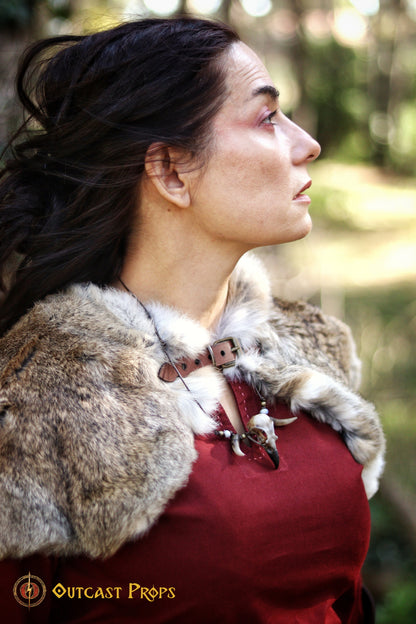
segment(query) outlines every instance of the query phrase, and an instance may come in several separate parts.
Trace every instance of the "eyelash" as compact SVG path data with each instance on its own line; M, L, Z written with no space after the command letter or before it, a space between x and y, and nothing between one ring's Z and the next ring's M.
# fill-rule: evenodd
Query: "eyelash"
M275 125L275 122L273 122L273 118L276 116L277 112L277 110L276 110L272 112L261 122L266 124L264 125ZM270 123L265 123L265 122L269 122Z

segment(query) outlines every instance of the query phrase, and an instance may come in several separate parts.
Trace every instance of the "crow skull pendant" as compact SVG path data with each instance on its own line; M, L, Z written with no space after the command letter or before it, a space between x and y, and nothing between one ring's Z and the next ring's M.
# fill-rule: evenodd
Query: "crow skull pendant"
M248 440L264 448L271 459L276 469L279 467L279 456L276 445L277 436L275 432L275 426L283 426L292 423L298 418L296 417L285 419L278 419L272 418L265 413L260 413L251 417L247 425L247 432L241 435L233 434L231 441L234 453L240 456L244 456L239 444L240 440Z

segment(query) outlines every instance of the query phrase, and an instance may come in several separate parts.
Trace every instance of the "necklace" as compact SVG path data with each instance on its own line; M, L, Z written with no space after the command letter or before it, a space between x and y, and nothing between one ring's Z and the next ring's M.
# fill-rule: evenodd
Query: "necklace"
M178 377L191 395L195 403L205 415L210 416L192 393L184 377L202 366L211 365L220 370L234 365L237 355L241 348L237 339L230 337L217 341L212 345L208 345L206 350L194 359L186 358L176 361L172 360L168 352L166 343L162 340L155 322L151 314L140 300L127 286L120 277L117 278L126 291L135 298L152 324L157 338L167 362L163 364L159 371L159 378L166 382L172 382ZM269 411L266 406L266 402L256 387L255 390L261 401L261 408L258 414L253 415L247 423L247 431L241 434L227 430L216 430L215 434L221 439L230 440L232 451L239 456L245 456L240 446L241 441L247 444L253 443L262 447L266 452L272 461L276 470L279 465L279 456L276 445L277 436L275 432L275 426L284 426L293 422L298 418L277 419L269 416Z

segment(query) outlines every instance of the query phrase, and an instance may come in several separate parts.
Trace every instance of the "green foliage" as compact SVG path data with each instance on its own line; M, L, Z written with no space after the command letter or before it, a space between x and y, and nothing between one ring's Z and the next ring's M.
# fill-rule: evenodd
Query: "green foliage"
M63 19L67 19L71 17L72 9L71 0L47 0L47 7L52 17Z
M372 390L380 399L407 396L416 398L414 387L414 380L416 376L416 362L414 358L414 345L416 341L416 287L412 284L405 284L387 288L383 287L362 292L357 291L347 297L347 313L352 322L356 324L358 319L361 324L359 335L361 339L361 347L364 357L372 357L368 364ZM369 323L377 332L377 339L372 338L368 345L369 338L364 333ZM363 307L366 311L364 317Z
M416 288L413 284L405 283L400 285L355 291L346 294L346 307L348 319L358 340L366 371L367 387L364 393L375 401L381 415L387 439L387 473L394 476L402 490L402 494L414 501L416 489L416 421L414 417L416 402L414 383L416 376L416 362L412 353L416 342ZM372 538L363 576L377 599L377 624L409 624L416 621L416 554L404 531L400 515L390 507L389 501L378 495L371 501L372 521Z
M0 29L20 28L23 27L28 26L32 18L34 8L37 3L37 0L0 0Z
M0 0L0 30L16 30L28 27L32 24L37 9L40 5L44 5L47 10L46 15L51 18L57 18L68 19L71 15L72 9L71 0Z
M416 621L416 576L400 582L387 594L385 602L378 610L377 624L409 624Z
M340 145L349 137L349 133L364 130L367 134L367 143L369 143L368 133L366 129L367 117L367 101L361 84L362 58L353 49L343 47L332 38L325 43L316 44L309 42L306 48L306 53L308 68L305 78L305 89L307 97L317 114L317 138L324 147L327 156L334 152L339 152ZM364 145L364 149L368 154L368 145Z
M392 147L392 161L398 169L409 174L416 174L416 98L415 100L402 102L399 106L397 112L396 127L394 139Z
M380 570L384 573L388 572L390 578L395 579L394 587L398 581L407 576L412 567L415 563L415 555L409 547L406 538L403 534L400 523L398 523L393 510L388 507L381 495L377 494L375 498L370 501L371 514L372 520L372 531L370 549L367 557L365 569L365 576L371 571Z
M416 621L416 557L402 532L400 524L395 516L380 496L378 495L370 502L372 518L372 534L370 548L364 570L364 579L377 599L377 624L409 624ZM383 595L383 590L386 586L390 589Z

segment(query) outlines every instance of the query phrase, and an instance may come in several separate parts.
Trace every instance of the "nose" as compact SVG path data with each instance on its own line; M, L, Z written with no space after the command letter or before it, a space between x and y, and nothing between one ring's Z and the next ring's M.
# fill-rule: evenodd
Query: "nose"
M295 123L289 120L293 134L292 137L292 155L294 164L299 164L312 162L320 156L321 148L319 143L308 134L308 133Z
M309 147L307 151L309 152L307 158L306 157L307 162L311 162L317 159L319 156L321 152L321 147L319 143L312 137L307 133L305 132L306 135L309 142Z

